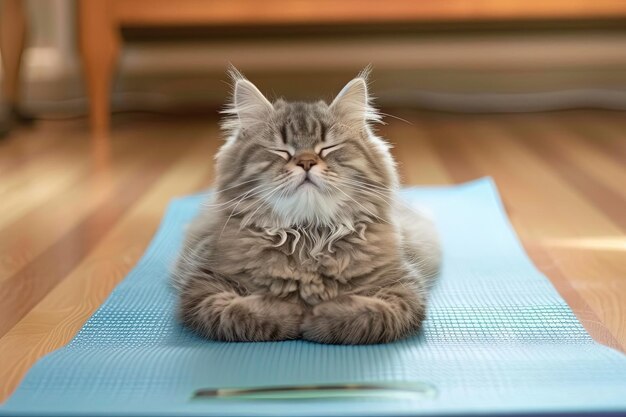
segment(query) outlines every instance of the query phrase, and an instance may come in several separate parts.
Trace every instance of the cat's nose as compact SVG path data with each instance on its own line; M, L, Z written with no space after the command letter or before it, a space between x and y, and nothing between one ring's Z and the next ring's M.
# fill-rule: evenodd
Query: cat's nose
M295 164L301 167L306 171L309 171L313 166L317 164L318 160L318 156L313 153L303 153L295 157Z

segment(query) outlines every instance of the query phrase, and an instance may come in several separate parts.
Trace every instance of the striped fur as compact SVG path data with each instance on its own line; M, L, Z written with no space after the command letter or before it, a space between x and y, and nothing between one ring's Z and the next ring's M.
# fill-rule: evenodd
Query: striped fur
M235 72L235 86L232 105L227 109L223 126L229 138L217 154L217 190L192 225L174 272L174 283L180 294L180 317L185 324L208 338L231 341L262 341L301 338L325 343L354 344L389 342L407 336L418 330L425 317L428 288L439 267L439 247L434 227L429 220L403 205L396 197L398 177L387 143L373 133L371 124L381 119L370 103L364 73L348 83L331 104L277 101L271 104L254 85Z

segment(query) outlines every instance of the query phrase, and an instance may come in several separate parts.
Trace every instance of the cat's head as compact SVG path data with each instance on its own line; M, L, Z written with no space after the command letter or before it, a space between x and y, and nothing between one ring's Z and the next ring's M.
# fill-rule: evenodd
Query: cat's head
M227 109L222 125L228 135L228 140L217 155L218 189L222 203L239 201L230 212L248 217L245 221L267 226L274 224L297 226L352 223L356 220L381 216L388 205L389 191L397 187L397 176L387 143L373 134L370 124L380 122L380 114L370 105L366 71L349 82L329 104L323 101L311 102L290 102L280 99L271 103L257 87L237 72L233 71L234 88L232 102Z

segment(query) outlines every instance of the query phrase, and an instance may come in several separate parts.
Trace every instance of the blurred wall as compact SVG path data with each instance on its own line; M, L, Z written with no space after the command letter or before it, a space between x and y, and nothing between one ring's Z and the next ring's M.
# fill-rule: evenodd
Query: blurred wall
M601 22L571 23L542 22L531 24L435 24L358 27L276 28L231 28L227 29L193 28L182 30L124 31L126 40L120 60L113 101L116 109L140 108L162 110L183 106L214 106L222 103L228 90L224 69L232 62L271 96L285 95L297 98L330 97L361 68L370 63L374 66L373 89L382 104L422 107L457 111L530 110L559 105L590 105L626 107L626 26L621 22ZM71 0L29 0L28 4L31 38L24 62L25 105L39 111L83 112L86 104L76 43L75 2Z

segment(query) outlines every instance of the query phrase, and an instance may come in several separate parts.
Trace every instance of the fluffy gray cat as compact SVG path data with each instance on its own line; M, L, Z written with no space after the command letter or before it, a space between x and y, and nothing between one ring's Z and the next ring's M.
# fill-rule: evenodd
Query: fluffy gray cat
M380 122L380 115L370 104L365 72L350 81L329 105L322 101L310 103L279 100L272 103L249 81L233 70L234 84L233 100L222 125L229 137L217 155L216 191L191 226L174 272L174 283L179 292L179 314L183 323L207 338L228 341L270 341L301 338L317 342L337 344L367 344L393 341L411 334L419 329L425 317L428 288L439 267L440 249L433 223L400 202L398 195L398 175L387 143L372 132L371 123Z

